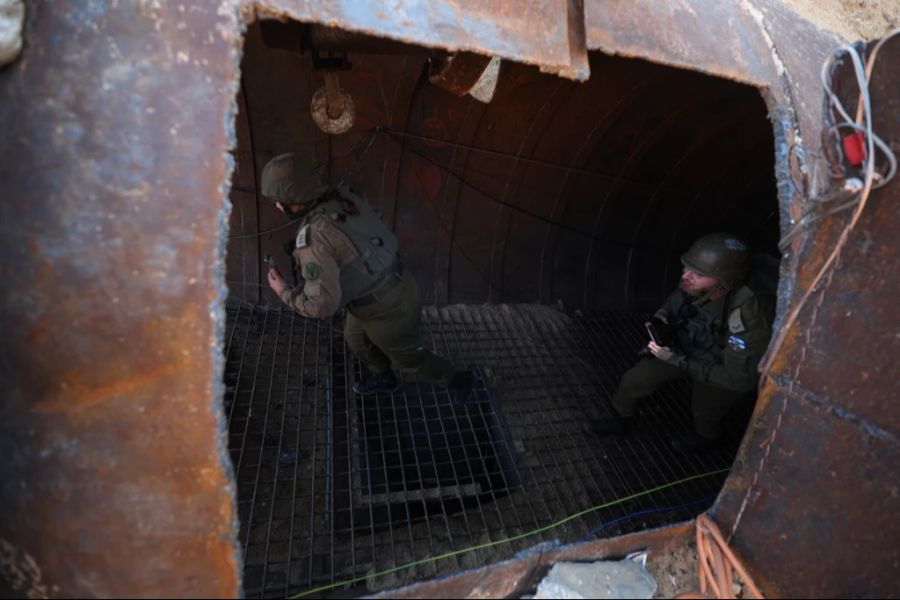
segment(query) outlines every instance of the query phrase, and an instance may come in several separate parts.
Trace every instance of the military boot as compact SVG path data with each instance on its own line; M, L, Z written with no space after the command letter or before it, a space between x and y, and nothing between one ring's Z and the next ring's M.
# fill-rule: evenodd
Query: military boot
M457 371L448 386L448 389L452 402L458 407L464 406L473 396L473 390L475 382L475 378L472 372L468 370L466 371Z
M614 413L611 417L603 419L593 419L587 422L582 426L582 430L586 433L601 436L607 436L624 435L633 430L635 418L631 417L622 417Z
M393 392L398 390L400 385L393 371L389 370L383 373L371 375L353 383L352 389L356 394L365 395L383 392Z
M671 446L677 451L686 454L694 454L715 449L722 443L722 438L710 438L701 436L693 431L688 433L674 437L671 441Z

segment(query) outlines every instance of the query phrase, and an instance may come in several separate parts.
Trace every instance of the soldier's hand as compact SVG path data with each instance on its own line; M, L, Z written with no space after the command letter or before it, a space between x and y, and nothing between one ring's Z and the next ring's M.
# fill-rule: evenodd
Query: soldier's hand
M287 288L287 284L277 268L270 268L267 274L268 282L271 289L280 297L282 292Z
M682 354L670 348L657 345L656 343L651 341L648 345L648 348L653 355L663 361L674 365L679 366L684 357Z

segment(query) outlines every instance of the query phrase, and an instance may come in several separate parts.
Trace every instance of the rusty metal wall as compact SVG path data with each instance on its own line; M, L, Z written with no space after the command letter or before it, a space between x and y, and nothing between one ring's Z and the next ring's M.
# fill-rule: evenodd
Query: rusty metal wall
M2 212L3 341L0 345L0 450L0 502L4 584L17 594L230 596L239 592L231 473L220 444L222 308L227 220L254 234L268 219L256 206L229 218L225 196L237 136L251 137L255 123L235 127L243 24L237 5L414 43L497 54L577 78L586 76L588 47L695 69L760 86L773 119L781 220L802 210L822 111L817 69L838 40L799 20L775 0L741 0L729 6L710 0L623 5L589 2L580 25L580 2L546 2L518 15L513 4L476 3L460 13L453 3L398 2L388 12L375 3L354 5L282 0L239 2L28 3L23 53L0 72ZM780 354L758 405L757 416L716 513L770 594L875 595L895 593L897 457L894 328L897 261L897 182L875 193L824 295L809 304ZM579 87L540 75L535 67L515 65L503 83L518 96L516 137L501 149L550 163L529 132L543 130L550 150L566 146L566 128L549 118L541 103L564 107ZM502 258L522 252L508 237L473 235L463 221L458 234L439 234L433 274L453 271L453 239L472 247L474 260L487 260L490 276L475 296L495 301L521 294L553 302L557 285L541 276L537 287ZM459 106L448 100L416 96L422 65L411 59L394 67L380 106L391 129L441 135L440 123L425 123L431 109ZM419 231L439 231L417 205L400 201L444 182L423 168L414 178L400 168L349 177L380 181L385 213L408 247ZM839 220L825 223L784 262L780 314L795 300L839 234ZM623 296L625 273L619 273L610 299L598 281L585 276L580 303L640 305L644 292ZM495 181L500 156L488 161L456 148L425 146L424 154L481 169L479 184ZM489 107L471 105L456 136L476 145L492 141ZM886 112L877 114L896 140L896 68L875 76ZM539 197L541 179L521 160L499 193ZM440 209L469 216L485 203L448 182ZM433 299L447 302L478 279L473 275L433 277ZM494 208L493 232L528 228L522 211ZM419 140L398 143L381 136L387 164L402 166ZM333 158L360 150L348 141L321 137L311 145ZM594 55L587 85L603 89L605 57ZM601 245L591 255L612 257L599 273L619 269L626 257ZM228 267L251 279L254 267L234 253ZM634 127L609 140L617 146L647 133ZM599 166L570 148L563 164ZM649 254L636 271L657 270L663 262ZM289 83L299 99L318 81ZM243 241L244 251L258 264L259 243ZM567 186L556 180L551 197L569 199ZM594 208L568 205L576 222ZM568 123L584 140L585 120ZM256 111L249 93L241 99L251 117ZM389 72L374 62L360 73ZM257 163L272 149L253 149ZM282 139L296 140L292 123Z
M258 14L263 17L289 18L297 21L322 23L348 30L446 50L469 50L484 54L503 56L523 63L537 65L546 71L580 80L589 77L585 40L583 0L531 0L527 3L505 0L472 0L462 3L451 0L406 0L384 4L379 2L321 2L314 0L268 0L264 2L240 1L257 6Z
M226 4L28 2L23 54L0 72L0 140L2 295L0 359L0 540L5 592L32 597L235 596L239 589L235 534L234 487L222 441L221 390L222 262L231 123L236 89L240 30L235 11Z
M896 480L896 411L873 399L893 396L892 352L878 352L881 335L868 322L878 314L885 332L894 316L877 294L859 294L866 286L889 295L896 291L892 278L881 277L879 264L895 270L896 248L887 238L874 239L865 221L858 228L864 254L883 249L872 262L856 256L854 282L829 303L830 292L817 310L815 302L806 313L832 314L830 326L812 329L801 321L761 395L757 418L715 515L733 530L733 542L750 564L771 595L888 594L892 587L891 566L896 560L892 480ZM437 302L566 298L568 306L614 305L641 307L641 294L630 289L641 274L659 273L666 260L640 261L634 273L622 272L628 260L614 248L603 247L604 265L598 269L617 296L604 298L591 291L591 277L572 277L573 294L557 293L567 285L539 276L537 290L526 265L534 233L524 224L545 199L563 195L539 187L550 178L520 160L510 170L497 155L485 157L463 147L401 136L402 148L378 154L378 163L399 166L369 173L363 163L354 182L362 187L381 176L385 193L371 195L399 231L409 228L404 243L415 248L411 262ZM623 6L598 11L599 2L587 4L588 46L702 71L758 85L769 106L782 229L804 209L821 128L821 90L818 74L822 60L839 45L836 37L800 20L777 1L727 4L702 2ZM515 65L501 75L523 96L519 105L498 89L498 105L512 115L506 125L482 105L446 98L415 81L422 65L407 60L407 82L392 88L411 99L389 113L392 129L484 148L499 142L501 151L549 162L570 141L587 137L552 122L561 112L585 124L591 121L572 109L575 84L551 80L554 92L541 91L538 75ZM797 242L783 263L779 318L803 291L840 232L836 224L828 222L802 243ZM516 198L531 215L482 199L460 203L472 186L442 174L448 164L474 174L473 181L502 199ZM592 55L592 78L581 88L593 90L594 100L606 85L621 94L623 79L611 58ZM876 548L877 559L864 566L842 551L821 560L808 560L832 536L861 556ZM864 389L832 367L847 352L853 353ZM644 211L668 225L672 218L650 192ZM897 212L873 207L868 218L890 230ZM439 240L436 259L421 260L422 239ZM634 128L653 122L646 104L628 119ZM455 119L430 119L441 105L458 111ZM535 123L549 133L537 143L526 130ZM605 223L617 234L628 221L628 214ZM541 124L540 102L553 104L555 113ZM549 263L584 267L583 255ZM661 294L669 281L637 283ZM598 205L591 205L568 225L597 214ZM731 190L738 179L731 173L722 178L722 186ZM728 169L728 159L716 155L713 170ZM390 60L380 60L377 72L390 73ZM731 143L717 146L725 155L737 151ZM354 142L334 139L334 145L347 150ZM358 86L354 91L363 98L375 95ZM878 506L877 517L857 507ZM434 197L442 208L434 224ZM704 171L685 169L685 180ZM830 338L815 344L816 331ZM624 139L617 138L609 146L622 148ZM441 227L447 213L455 225ZM457 256L462 242L472 250ZM685 205L672 202L674 214ZM490 219L491 209L505 216ZM415 148L420 165L409 156ZM889 73L880 85L891 86ZM852 475L865 472L864 483ZM530 101L539 107L521 110Z
M897 483L900 479L900 410L897 403L898 314L895 300L900 294L900 246L896 233L900 227L900 180L896 179L873 192L836 265L804 307L776 358L761 398L765 401L745 439L744 456L715 512L726 526L733 544L747 559L772 596L840 597L896 597L900 531ZM870 86L874 131L897 151L900 138L900 35L884 43L873 69ZM821 269L849 219L846 213L827 218L813 235L796 244L797 297ZM849 60L838 70L836 90L846 106L856 106L857 90Z

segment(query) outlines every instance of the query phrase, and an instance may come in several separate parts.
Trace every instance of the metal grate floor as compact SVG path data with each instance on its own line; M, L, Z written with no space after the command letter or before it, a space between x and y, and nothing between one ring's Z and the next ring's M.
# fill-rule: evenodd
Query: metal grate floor
M542 542L572 543L590 535L611 536L689 519L709 507L724 482L725 474L701 478L585 514L539 534L484 547L544 527L578 512L680 479L729 467L743 432L741 418L733 419L731 444L703 455L683 456L669 449L668 436L691 429L687 384L666 387L642 405L639 430L629 437L600 439L581 433L581 425L593 410L602 415L622 373L633 364L644 335L640 320L629 314L570 315L539 305L487 305L426 308L423 321L423 340L459 367L478 365L476 392L465 408L454 405L445 391L420 383L409 383L396 393L359 398L349 391L361 368L342 343L342 321L307 320L289 311L240 303L227 307L225 397L230 453L236 476L245 592L248 597L283 597L344 580L366 578L330 593L345 596L388 589L505 559ZM475 546L483 548L430 561L422 560ZM374 574L416 562L386 575Z

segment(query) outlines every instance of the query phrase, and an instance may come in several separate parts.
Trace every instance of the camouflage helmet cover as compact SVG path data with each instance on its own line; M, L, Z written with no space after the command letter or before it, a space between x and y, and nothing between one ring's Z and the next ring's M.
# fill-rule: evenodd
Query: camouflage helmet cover
M725 287L735 287L743 283L747 279L750 265L750 252L748 246L736 236L724 233L714 233L702 237L695 241L689 249L681 258L682 264L692 270L702 275L718 279Z
M308 204L318 199L327 191L328 186L323 177L320 169L312 162L304 159L295 153L285 153L273 158L264 166L261 177L261 190L262 196L272 203L279 202L286 205L297 204Z

